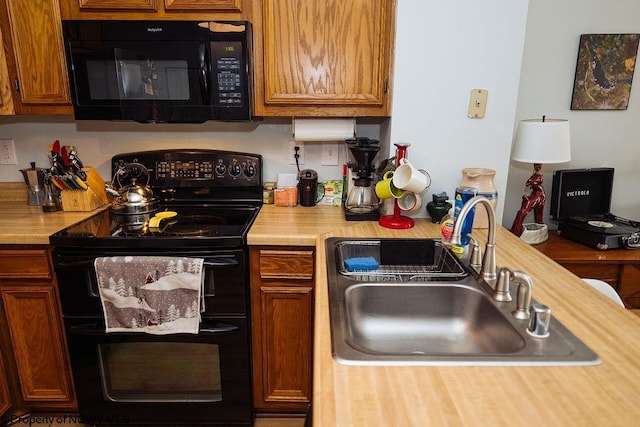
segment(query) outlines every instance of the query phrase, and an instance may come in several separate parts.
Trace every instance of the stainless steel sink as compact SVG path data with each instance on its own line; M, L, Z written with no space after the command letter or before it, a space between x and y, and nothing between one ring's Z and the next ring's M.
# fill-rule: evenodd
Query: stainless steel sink
M496 302L488 295L486 283L473 272L457 275L457 265L444 270L456 270L456 276L439 271L431 277L422 273L418 275L390 274L396 266L380 263L378 269L367 272L349 272L344 269L344 256L367 255L381 260L376 248L384 247L387 242L378 240L353 240L334 238L327 240L327 261L332 345L334 358L340 363L359 365L592 365L600 363L598 356L586 346L556 319L552 317L549 338L534 337L526 332L528 321L514 318L511 314L515 307L515 302ZM440 263L447 250L436 241L428 244L436 251L430 251L421 271ZM402 247L415 248L416 240L394 239L394 249ZM406 266L398 264L397 271L404 271ZM379 277L376 270L383 270Z
M500 312L483 292L466 284L436 284L401 285L360 284L348 287L345 292L345 304L348 326L346 339L349 345L364 352L405 355L502 354L514 353L525 348L525 341L515 328Z

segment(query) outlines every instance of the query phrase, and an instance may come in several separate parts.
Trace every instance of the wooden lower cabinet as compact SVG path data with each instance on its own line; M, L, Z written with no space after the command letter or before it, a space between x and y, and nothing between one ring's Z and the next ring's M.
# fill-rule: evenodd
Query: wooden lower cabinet
M255 408L257 413L306 413L311 403L314 285L314 247L273 247L261 246L251 248L251 302L253 358L253 391Z
M54 273L51 267L50 253L47 247L35 249L0 250L0 340L6 374L13 386L10 391L13 396L14 405L20 412L41 409L60 410L64 409L71 410L76 408L72 381Z

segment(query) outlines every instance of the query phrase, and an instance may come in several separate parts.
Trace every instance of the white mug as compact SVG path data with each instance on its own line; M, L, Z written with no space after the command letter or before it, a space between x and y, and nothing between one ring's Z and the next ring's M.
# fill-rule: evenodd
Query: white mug
M419 194L411 192L405 192L402 197L397 200L398 206L400 209L406 212L413 212L418 211L421 207L423 202L422 200L422 196Z
M400 160L400 164L396 169L393 175L393 184L400 189L416 193L420 193L426 189L430 184L430 179L429 175L414 167L407 159L404 158Z

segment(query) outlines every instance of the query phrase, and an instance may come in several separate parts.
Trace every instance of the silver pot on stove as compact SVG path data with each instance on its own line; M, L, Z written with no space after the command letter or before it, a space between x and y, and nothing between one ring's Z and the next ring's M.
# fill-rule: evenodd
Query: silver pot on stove
M149 221L159 210L159 202L149 185L149 173L147 168L143 165L139 163L127 163L119 168L115 174L111 183L105 185L105 192L112 197L111 211L118 223L127 229L132 231L136 231L145 227ZM143 185L139 184L139 180L146 177L146 181ZM124 184L125 180L129 182Z

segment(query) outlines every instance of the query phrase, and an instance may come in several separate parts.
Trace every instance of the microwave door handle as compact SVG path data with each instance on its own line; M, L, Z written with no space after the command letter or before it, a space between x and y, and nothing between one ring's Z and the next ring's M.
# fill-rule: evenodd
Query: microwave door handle
M206 105L210 104L211 96L210 91L209 78L209 74L210 70L208 68L209 58L207 46L207 43L201 43L199 46L199 69L200 85L202 92L204 104Z

